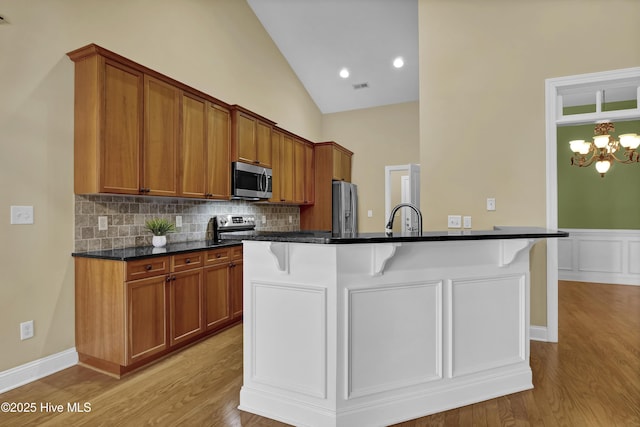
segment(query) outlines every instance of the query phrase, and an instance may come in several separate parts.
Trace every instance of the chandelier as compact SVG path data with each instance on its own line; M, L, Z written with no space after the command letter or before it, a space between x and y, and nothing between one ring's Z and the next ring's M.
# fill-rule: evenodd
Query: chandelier
M609 134L615 131L613 123L608 122L600 123L595 126L593 142L582 140L574 140L569 142L570 148L575 154L571 158L571 165L582 167L587 167L595 163L595 168L603 178L614 162L625 164L635 163L640 162L640 154L637 150L640 145L640 136L634 133L620 135L618 141ZM615 154L620 152L620 146L625 150L620 158Z

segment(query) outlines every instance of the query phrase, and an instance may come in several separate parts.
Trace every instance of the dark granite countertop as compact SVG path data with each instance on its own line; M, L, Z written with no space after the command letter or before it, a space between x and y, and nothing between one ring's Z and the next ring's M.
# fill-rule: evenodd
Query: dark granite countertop
M217 243L212 240L196 241L177 243L171 243L162 248L155 248L152 246L136 247L84 252L74 252L71 256L78 257L94 258L123 261L127 261L144 258L172 255L180 253L196 251L241 245L241 241L237 239L226 239Z
M384 233L353 233L340 235L325 231L268 232L264 231L233 232L225 233L221 238L241 240L272 241L299 243L330 244L355 244L401 242L450 241L470 240L550 238L568 237L569 233L562 231L536 227L494 227L494 230L436 231L425 231L419 236L417 232L407 233L398 233L388 236Z

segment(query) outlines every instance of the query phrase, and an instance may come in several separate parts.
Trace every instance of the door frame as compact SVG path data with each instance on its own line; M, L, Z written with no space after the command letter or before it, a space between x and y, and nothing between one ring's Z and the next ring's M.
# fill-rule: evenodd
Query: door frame
M592 123L598 120L615 120L628 119L634 115L640 115L640 84L637 89L638 104L636 110L628 110L610 111L605 113L599 112L575 115L564 117L562 111L562 92L569 90L582 90L591 92L597 87L603 88L617 85L623 82L640 80L640 67L623 69L555 78L545 79L545 91L546 163L546 226L550 229L558 229L558 197L557 164L557 126ZM534 339L552 342L558 342L558 244L557 239L547 239L547 322L546 331L542 330L536 331Z

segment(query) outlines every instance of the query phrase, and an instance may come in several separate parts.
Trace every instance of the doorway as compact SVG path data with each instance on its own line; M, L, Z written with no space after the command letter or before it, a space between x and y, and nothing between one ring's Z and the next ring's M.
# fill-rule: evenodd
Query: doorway
M568 99L588 99L592 97L597 105L603 91L622 87L640 81L640 67L548 79L545 82L546 126L546 224L548 229L558 229L558 223L557 131L558 126L592 123L603 120L617 121L630 119L640 116L640 83L636 87L636 97L638 101L635 109L608 111L604 112L596 107L596 111L568 116L564 115L563 107L568 104ZM558 342L558 244L557 239L547 239L547 324L546 331L540 331L536 339L552 342Z
M393 207L399 203L411 203L420 208L420 165L416 164L385 166L385 222L384 226L388 220ZM410 209L406 208L402 208L399 212L401 220L394 221L394 231L409 231L414 230L418 223L417 215Z

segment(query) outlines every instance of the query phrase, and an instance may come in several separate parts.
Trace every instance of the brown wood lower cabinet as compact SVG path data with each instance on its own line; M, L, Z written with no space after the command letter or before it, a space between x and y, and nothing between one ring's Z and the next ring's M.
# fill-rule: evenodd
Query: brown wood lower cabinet
M197 268L172 275L170 279L169 292L170 312L170 345L172 346L199 335L204 332L203 309L203 273L202 268Z
M216 249L129 261L120 261L79 257L75 257L76 343L80 363L118 377L213 333L242 321L242 245Z
M167 314L165 284L165 276L142 279L126 283L127 293L127 337L127 362L130 364L163 351L168 347L166 332Z

